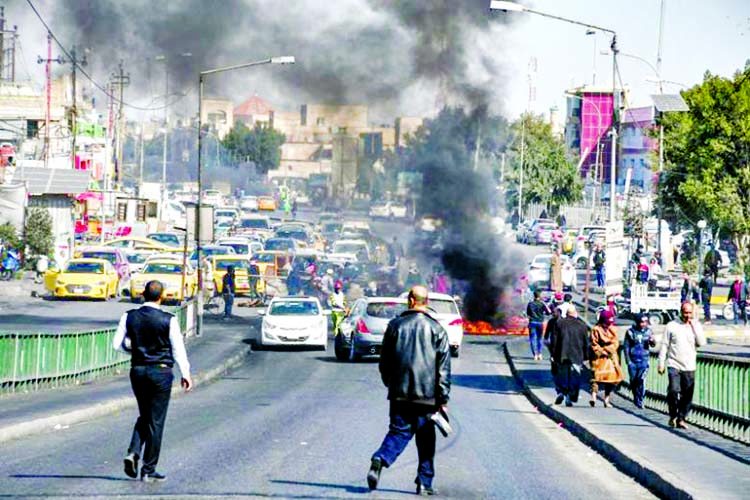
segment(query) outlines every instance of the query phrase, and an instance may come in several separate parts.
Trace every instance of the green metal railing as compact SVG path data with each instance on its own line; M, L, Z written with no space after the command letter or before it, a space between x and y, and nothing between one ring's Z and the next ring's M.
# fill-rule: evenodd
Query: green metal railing
M696 366L694 395L692 409L687 421L693 424L746 444L750 444L750 360L741 358L699 353ZM646 391L645 406L668 414L667 395L668 378L666 374L662 375L658 374L658 357L652 353L649 363L649 369L646 379ZM630 397L628 370L623 356L621 356L624 379L622 386L628 390L619 390L622 396Z
M130 355L111 347L117 329L111 329L58 334L48 333L0 333L0 393L23 391L88 381L104 376L121 372L123 366L130 362ZM195 335L195 302L191 301L174 311L180 325L180 330L186 338Z

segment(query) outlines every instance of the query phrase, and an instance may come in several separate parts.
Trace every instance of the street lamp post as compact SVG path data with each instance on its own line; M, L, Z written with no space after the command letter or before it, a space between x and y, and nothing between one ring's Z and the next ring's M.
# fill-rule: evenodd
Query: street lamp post
M166 177L167 163L168 130L169 88L169 76L168 57L164 55L155 56L155 60L163 62L165 71L164 116L164 129L163 152L162 164L161 191L160 201L158 211L158 216L159 222L163 220L164 209L167 199ZM178 55L182 57L191 57L192 53L186 52Z
M520 4L508 1L498 0L491 0L490 5L490 11L515 12L523 12L536 15L585 27L585 28L609 33L613 38L610 45L613 60L612 65L613 78L612 85L613 110L611 134L612 138L611 151L610 182L610 206L609 217L612 222L616 217L615 205L616 185L616 153L617 141L616 118L617 114L616 97L616 86L617 56L618 52L617 43L617 36L615 31L610 29L559 16L554 15L528 8Z
M256 66L268 64L295 64L295 56L279 56L252 62L201 71L199 75L198 121L197 162L198 160L197 173L198 200L195 221L195 242L197 261L196 270L198 278L196 335L200 335L202 329L203 315L203 304L204 300L203 291L203 285L201 247L201 218L200 213L202 206L203 191L202 186L202 139L203 135L202 124L203 101L205 77L208 75Z

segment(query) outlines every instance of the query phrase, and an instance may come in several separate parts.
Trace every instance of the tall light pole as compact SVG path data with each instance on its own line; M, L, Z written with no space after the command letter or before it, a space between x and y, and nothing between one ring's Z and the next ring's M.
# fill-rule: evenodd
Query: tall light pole
M559 16L546 13L528 8L523 5L509 1L495 0L491 0L489 9L492 11L511 12L521 12L538 15L544 17L584 27L588 29L609 33L612 37L610 46L613 58L612 67L613 78L612 85L613 86L612 95L613 103L611 137L612 135L611 152L610 181L610 206L609 217L612 222L616 217L615 205L616 187L616 158L617 136L616 122L617 114L617 101L616 82L617 62L616 58L618 53L616 32L610 29Z
M202 119L204 87L205 77L208 75L267 64L295 64L295 56L279 56L252 62L218 68L202 71L199 74L199 87L198 110L197 175L198 200L195 221L195 244L197 261L196 270L198 278L196 335L201 334L203 317L203 285L201 247L201 217L200 213L202 206L203 191L202 186L202 139L203 135L202 124Z
M160 201L158 211L158 218L161 223L163 217L164 209L167 199L166 177L167 163L167 153L169 117L169 67L168 63L169 59L166 55L155 56L155 60L163 62L165 71L164 116L164 129L163 152L162 164L161 191ZM192 53L186 52L177 55L183 57L191 57Z

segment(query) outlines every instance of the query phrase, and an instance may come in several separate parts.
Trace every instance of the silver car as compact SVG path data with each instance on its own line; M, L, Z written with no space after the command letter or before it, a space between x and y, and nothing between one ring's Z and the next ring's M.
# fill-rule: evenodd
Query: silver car
M334 348L337 359L342 361L347 360L354 361L364 355L379 355L385 331L390 320L399 315L407 309L407 302L405 298L389 297L364 297L355 301L341 326L341 331L334 340Z

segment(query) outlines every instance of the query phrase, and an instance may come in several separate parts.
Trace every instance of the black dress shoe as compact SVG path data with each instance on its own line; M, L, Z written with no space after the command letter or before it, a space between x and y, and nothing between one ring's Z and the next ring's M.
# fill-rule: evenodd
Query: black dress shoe
M141 474L141 481L149 483L158 482L162 482L166 480L166 476L157 472L153 472L148 474Z
M426 486L422 484L418 481L416 481L416 495L423 496L430 496L437 495L437 491L434 488Z
M563 403L564 399L564 395L561 394L557 396L554 402L555 405L559 405Z
M371 466L369 470L367 475L367 479L368 485L371 490L375 490L378 484L383 465L381 460L376 457L371 459Z
M124 458L124 471L126 475L134 479L138 477L138 456L131 453Z

